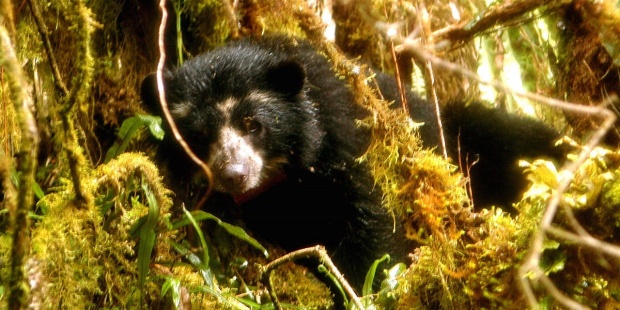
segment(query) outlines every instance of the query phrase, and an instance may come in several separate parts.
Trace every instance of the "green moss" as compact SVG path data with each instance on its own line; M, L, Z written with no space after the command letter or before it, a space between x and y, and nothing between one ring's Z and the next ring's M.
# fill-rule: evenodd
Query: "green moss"
M275 289L281 302L285 302L297 305L309 309L330 309L334 306L330 292L326 286L315 277L305 268L291 264L286 265L277 269L273 276L273 281L275 284Z
M113 161L83 175L88 176L84 181L86 191L100 195L99 203L109 202L114 206L109 208L102 214L103 205L90 204L82 207L76 206L71 198L72 187L70 183L45 196L41 202L47 206L49 211L37 224L32 234L32 260L41 266L38 276L43 284L31 293L51 307L60 304L69 308L83 309L105 305L138 308L143 302L137 289L138 276L135 251L136 243L130 234L131 228L146 212L142 204L132 204L133 198L145 199L143 195L135 192L140 188L135 182L147 182L153 190L161 208L162 230L158 240L159 252L170 253L169 247L164 243L167 237L163 224L172 202L167 196L167 191L162 184L156 168L147 158L139 154L123 154ZM155 282L150 282L147 286L147 300L159 300L159 289Z
M471 308L502 308L527 307L521 296L521 291L513 284L518 269L529 250L531 236L538 231L542 214L558 183L565 174L558 171L554 164L547 161L538 160L528 165L529 175L532 184L521 202L514 206L520 211L515 217L498 210L485 210L476 214L474 222L459 222L460 235L434 234L428 238L426 244L414 252L414 263L405 274L406 282L399 289L399 309L450 308L460 307ZM573 183L564 196L564 203L573 208L579 221L586 229L611 242L618 242L617 209L618 185L618 153L597 148L575 174ZM540 268L552 280L554 284L571 298L592 308L603 304L610 305L618 303L614 293L618 291L618 282L609 280L615 278L616 271L612 275L595 251L587 251L564 240L548 237L541 257ZM557 302L542 289L537 292L548 307L555 307ZM453 221L458 222L458 217L448 216ZM555 224L562 227L562 222Z

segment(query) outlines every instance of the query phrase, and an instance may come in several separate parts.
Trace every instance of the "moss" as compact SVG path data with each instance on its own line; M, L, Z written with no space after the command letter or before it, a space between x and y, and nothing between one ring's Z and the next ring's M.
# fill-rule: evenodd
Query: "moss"
M24 70L34 77L33 81L39 133L44 140L39 160L52 163L38 171L46 195L40 202L32 229L33 256L25 261L29 278L38 281L31 289L32 305L56 305L61 299L64 307L110 307L171 306L169 295L159 296L166 277L180 279L185 301L195 308L242 308L230 300L239 292L213 284L224 299L213 298L196 268L181 264L179 255L167 241L186 241L185 231L168 231L169 197L153 164L143 155L129 154L96 168L99 158L115 138L113 127L140 108L138 90L141 77L154 70L157 53L158 8L154 2L85 2L52 1L41 8L61 75L72 87L74 99L64 101L54 84L39 33L27 9L19 12L15 31L8 29ZM519 216L511 216L494 209L474 214L466 199L466 181L449 162L420 147L415 131L404 113L387 109L386 103L376 99L372 81L357 64L347 61L341 52L324 41L322 22L306 1L297 0L209 1L175 1L180 7L183 47L173 51L188 58L211 48L234 36L284 33L308 38L332 59L341 76L351 84L357 102L370 110L374 116L359 123L372 129L375 141L364 158L384 193L384 205L394 212L394 220L404 220L410 237L423 245L413 252L414 262L403 277L397 290L399 308L516 307L525 301L513 283L516 270L528 249L530 236L537 231L541 214L561 174L550 162L538 162L529 166L533 185L518 206ZM558 14L547 14L560 40L555 54L538 35L529 35L522 50L535 52L538 57L556 56L536 63L539 72L550 71L544 68L556 63L557 91L546 76L528 84L536 92L581 102L595 102L617 89L617 12L610 3L571 3ZM414 8L409 1L372 0L351 4L337 1L334 14L338 26L337 42L347 54L389 71L395 66L389 46L376 25L398 25L404 36L418 33L422 24L431 32L459 26L447 4L429 1ZM572 298L589 306L616 307L620 298L619 276L614 267L615 258L560 240L549 238L540 265L558 287ZM614 244L620 241L618 153L608 151L595 153L580 169L564 201L573 208L580 223L597 238ZM162 207L144 301L133 287L138 287L136 240L131 234L131 226L148 212L139 180L147 181ZM323 287L307 279L304 268L285 268L276 275L275 284L284 300L310 307L321 307L328 298ZM16 94L8 89L9 72L4 68L4 78L0 79L0 146L5 155L14 156L26 131L18 129L17 114L7 98ZM427 85L445 102L479 92L476 84L453 71L444 70L426 71L426 63L419 62ZM443 56L467 68L476 68L472 43L455 42ZM466 22L473 20L483 6L479 0L456 8ZM11 236L5 232L0 238L0 255L6 263ZM572 121L580 132L597 123L582 117ZM405 67L405 81L415 62L403 53L398 62ZM72 183L68 177L67 159L71 159L80 182ZM76 207L74 183L83 189L84 203ZM501 68L502 42L496 41L494 54ZM66 117L66 136L56 132L61 116ZM550 308L555 303L544 290L536 291ZM3 263L0 273L4 286L11 268ZM418 20L424 7L432 15L429 21ZM247 257L252 250L241 247L233 255ZM15 196L17 188L5 185L2 192ZM75 107L70 114L60 113L64 103ZM248 272L243 279L256 285L255 274ZM53 135L58 139L56 146L44 141ZM519 28L512 28L513 40L519 40ZM495 35L492 28L482 35ZM537 31L531 25L521 30Z
M0 286L2 289L2 293L0 293L0 308L4 309L8 309L8 301L6 297L8 287L7 286L11 273L10 264L3 263L5 264L0 265ZM0 260L3 262L9 262L11 250L10 246L12 242L12 235L4 233L0 235Z
M330 309L334 306L329 289L305 268L292 264L289 264L277 269L273 276L273 281L275 284L275 289L281 302L291 303L309 309Z
M614 174L613 182L606 182L602 190L603 194L601 195L600 206L596 213L602 221L602 226L612 230L613 232L610 236L617 236L620 229L620 174L617 170Z
M405 275L406 282L399 288L399 309L453 308L457 307L474 308L503 308L526 307L520 291L514 282L519 267L529 250L531 236L538 231L540 220L549 198L554 192L557 184L564 174L559 172L551 162L539 160L529 165L529 174L532 184L520 202L514 206L520 211L515 217L498 210L485 210L475 215L475 221L459 223L460 235L432 234L425 244L413 253L414 262ZM618 282L609 280L617 277L617 272L610 270L608 265L602 261L599 253L550 236L546 239L540 263L541 270L550 277L554 284L571 298L589 307L617 304ZM589 231L596 232L599 237L611 242L618 242L617 209L618 153L597 148L575 174L574 183L564 195L564 203L572 207L581 224ZM557 306L554 298L543 298L543 302L552 307ZM544 291L539 287L537 293L546 296ZM558 222L559 228L566 224ZM585 190L584 184L591 184Z
M145 156L137 154L123 154L117 159L83 175L88 176L84 181L86 191L110 198L114 206L102 214L103 205L90 204L80 207L76 206L71 198L72 187L70 183L45 196L40 203L46 205L49 211L37 224L32 235L32 260L41 266L40 272L33 276L39 277L43 284L32 294L51 307L61 304L65 307L82 309L109 304L137 308L142 302L138 290L138 276L135 251L136 243L130 233L132 227L146 212L145 207L132 201L136 198L136 180L150 184L161 208L160 225L163 224L171 204L155 167ZM164 241L171 236L162 227L156 248L157 253L170 253L169 246ZM147 300L159 300L159 290L154 281L147 285ZM170 254L166 254L162 257L170 258ZM103 203L106 199L97 201Z

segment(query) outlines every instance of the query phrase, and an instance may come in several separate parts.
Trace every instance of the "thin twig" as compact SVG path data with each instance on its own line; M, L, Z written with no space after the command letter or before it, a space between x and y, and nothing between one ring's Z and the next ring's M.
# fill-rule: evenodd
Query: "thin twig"
M395 75L397 86L401 100L401 104L404 112L405 111L408 115L410 113L408 104L407 100L406 91L404 85L403 80L400 73L397 57L394 47L394 43L392 40L390 43L390 48L395 67Z
M550 226L545 230L550 234L555 235L555 236L574 243L600 250L600 251L613 256L620 258L620 247L600 240L595 238L591 236L587 236L577 235L560 228L554 226Z
M599 115L607 118L610 113L612 117L615 117L611 111L597 106L585 106L566 102L534 93L514 89L503 83L492 80L485 80L479 77L476 73L461 67L460 65L446 61L428 52L416 42L412 39L404 38L401 44L396 46L396 51L400 53L406 51L411 54L414 58L431 62L436 66L450 71L455 72L477 81L481 84L493 87L498 90L506 93L510 93L520 97L543 103L550 106L564 110L591 115Z
M180 133L176 124L169 110L165 94L165 88L163 76L166 55L165 48L165 29L168 16L167 10L165 6L166 2L165 0L160 0L159 5L162 15L161 22L159 27L158 44L160 55L156 71L157 85L159 95L160 103L166 119L170 126L175 138L192 160L201 167L208 179L208 185L205 197L209 196L213 187L213 177L211 169L193 152ZM198 209L202 206L198 204L194 207ZM201 199L202 204L207 199Z
M49 33L41 15L40 11L35 1L31 0L27 0L31 9L35 23L38 29L41 36L48 60L54 77L54 81L56 86L61 92L63 97L67 96L69 92L61 76L53 51L49 37Z
M278 258L261 268L262 282L266 284L269 288L274 304L277 302L277 297L271 286L270 277L272 271L279 266L285 263L312 256L317 257L335 277L342 286L346 293L356 306L361 310L365 309L356 293L334 264L323 246L318 245L313 247L305 248L289 253Z
M580 310L586 310L590 309L590 308L579 303L573 300L567 296L555 286L551 280L543 273L539 276L539 281L546 287L548 292L560 303L569 309Z
M442 153L444 159L448 159L447 149L445 137L443 128L443 124L439 102L437 95L433 65L431 61L425 61L426 67L430 81L430 92L429 90L430 100L434 105L435 115L438 127ZM419 6L418 10L420 13L419 23L422 30L421 34L427 37L423 38L429 46L434 44L434 38L430 35L431 29L431 25L429 13L424 4L424 2L419 2Z

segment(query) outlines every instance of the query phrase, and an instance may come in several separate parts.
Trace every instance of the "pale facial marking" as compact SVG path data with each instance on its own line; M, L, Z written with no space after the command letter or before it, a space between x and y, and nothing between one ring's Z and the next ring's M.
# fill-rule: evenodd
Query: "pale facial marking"
M184 118L190 114L194 106L194 105L189 102L179 102L179 103L172 105L170 109L170 112L173 117L173 118L178 119Z
M241 132L231 124L231 117L240 100L231 96L216 105L217 110L221 113L221 119L222 125L217 136L217 140L210 145L211 152L207 162L214 172L215 185L218 190L233 195L240 195L255 190L260 190L265 186L269 186L270 182L277 182L282 173L282 167L287 161L286 157L266 158L264 153L250 142L251 137ZM268 93L256 91L249 94L243 99L258 103L269 104L273 97Z
M248 100L253 101L259 102L266 103L273 99L270 95L264 92L256 91L255 92L251 92L247 97Z
M225 123L228 124L230 117L235 106L238 102L239 101L233 98L229 98L225 100L219 103L218 102L217 108L222 114L224 117Z
M212 153L208 160L208 164L215 172L216 185L220 191L232 194L240 194L259 187L261 184L264 165L263 156L242 136L233 128L227 124L221 129L218 140L211 145ZM234 182L227 180L224 174L231 170L238 172L243 171L242 181Z

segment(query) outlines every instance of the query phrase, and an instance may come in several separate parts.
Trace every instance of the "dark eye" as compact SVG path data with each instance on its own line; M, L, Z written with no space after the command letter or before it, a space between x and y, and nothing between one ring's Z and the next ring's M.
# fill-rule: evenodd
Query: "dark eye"
M203 130L195 131L190 131L190 132L183 135L186 140L197 141L203 141L207 139L209 135L209 131L206 129L201 129Z
M253 133L260 132L261 128L262 128L261 124L252 117L245 117L243 120L244 127L247 133Z

